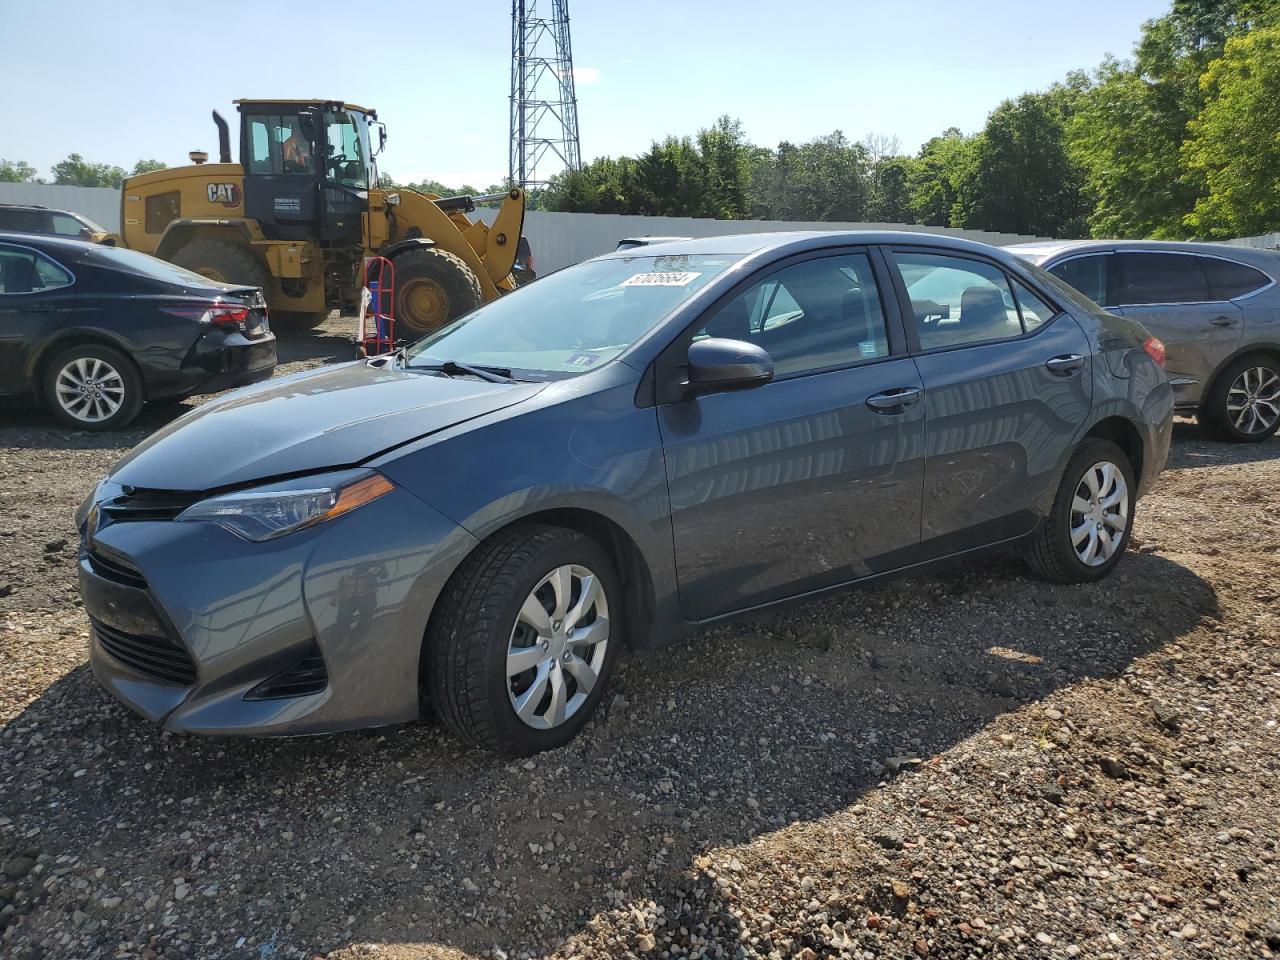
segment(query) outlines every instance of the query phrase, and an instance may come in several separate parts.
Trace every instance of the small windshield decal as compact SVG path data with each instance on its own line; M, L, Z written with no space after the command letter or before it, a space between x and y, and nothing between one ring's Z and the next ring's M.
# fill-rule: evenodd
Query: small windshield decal
M699 272L689 272L652 272L636 274L621 283L621 287L646 286L670 286L681 287L686 286L703 274Z
M601 355L596 353L579 352L569 357L566 362L566 366L580 368L584 368L592 366L601 359Z

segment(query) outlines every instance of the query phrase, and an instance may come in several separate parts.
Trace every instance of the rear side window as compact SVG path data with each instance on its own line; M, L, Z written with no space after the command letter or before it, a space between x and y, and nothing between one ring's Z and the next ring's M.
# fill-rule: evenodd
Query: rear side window
M1019 312L1004 272L994 265L975 260L932 253L896 251L893 256L910 298L921 347L925 350L1019 337L1023 332Z
M1211 300L1208 283L1202 264L1203 258L1182 254L1148 253L1135 252L1116 254L1120 275L1118 305L1201 303Z
M1014 285L1018 306L1020 311L1024 330L1029 332L1038 328L1057 314L1056 310L1023 284L1015 280Z
M1210 258L1202 258L1204 270L1208 280L1212 300L1232 300L1257 291L1271 283L1272 278L1254 268L1237 262Z
M17 232L40 233L45 232L43 217L41 211L22 209L7 209L0 206L0 229L9 230Z
M1100 305L1107 303L1108 280L1108 267L1111 257L1108 253L1075 257L1050 266L1047 271Z
M26 294L44 292L71 285L72 275L59 265L34 251L0 244L0 294Z

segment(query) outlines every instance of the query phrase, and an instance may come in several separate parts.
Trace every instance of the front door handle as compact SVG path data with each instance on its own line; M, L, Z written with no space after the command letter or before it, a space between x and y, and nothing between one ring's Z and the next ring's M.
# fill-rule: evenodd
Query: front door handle
M1210 321L1211 325L1218 327L1230 327L1234 325L1234 321L1225 315L1220 315Z
M900 387L878 393L867 398L866 405L877 412L894 413L902 411L918 402L924 392L918 387Z
M1068 376L1082 370L1084 360L1083 356L1075 354L1069 354L1054 357L1046 361L1045 365L1050 372L1060 376Z

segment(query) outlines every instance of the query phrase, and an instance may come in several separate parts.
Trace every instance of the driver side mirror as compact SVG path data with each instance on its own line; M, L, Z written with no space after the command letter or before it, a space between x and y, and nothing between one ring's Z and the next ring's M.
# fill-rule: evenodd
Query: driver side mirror
M761 386L771 381L774 375L774 363L765 349L744 341L719 338L709 338L691 343L688 354L688 391L691 395L749 389Z

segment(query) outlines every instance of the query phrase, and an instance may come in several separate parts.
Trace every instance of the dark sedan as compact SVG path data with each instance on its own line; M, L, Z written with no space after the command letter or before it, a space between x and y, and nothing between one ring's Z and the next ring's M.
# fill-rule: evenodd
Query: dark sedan
M68 239L0 232L0 394L29 398L44 404L62 423L78 429L105 430L123 427L137 415L144 402L218 391L271 377L276 363L276 350L261 289L214 282L174 265L137 252Z
M956 239L897 233L771 234L698 239L615 253L555 272L484 306L398 353L287 377L215 400L158 432L116 464L79 511L81 591L92 625L91 662L113 694L174 732L273 735L312 733L410 720L429 708L471 743L519 755L563 744L584 725L603 695L620 650L664 646L719 618L995 546L1019 549L1042 577L1075 584L1105 577L1123 558L1138 499L1166 463L1173 394L1160 366L1164 348L1133 321L1109 315L1064 283L1006 252Z

